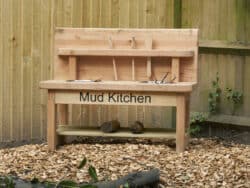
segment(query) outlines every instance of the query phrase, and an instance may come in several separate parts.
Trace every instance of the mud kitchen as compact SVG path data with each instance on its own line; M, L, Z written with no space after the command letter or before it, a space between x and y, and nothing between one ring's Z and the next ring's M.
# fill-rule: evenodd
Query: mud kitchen
M91 102L116 103L141 103L150 104L151 102L151 96L147 95L138 95L130 93L125 93L127 94L121 93L110 92L106 93L98 93L84 92L80 92L80 101L83 102Z

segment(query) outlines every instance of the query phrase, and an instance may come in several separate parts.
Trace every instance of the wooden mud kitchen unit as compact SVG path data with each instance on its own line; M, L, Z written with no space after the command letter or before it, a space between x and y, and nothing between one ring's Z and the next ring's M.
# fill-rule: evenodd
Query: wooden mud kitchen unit
M59 136L71 135L125 137L143 137L176 138L176 152L183 152L188 142L188 137L187 132L189 121L189 104L190 94L197 83L198 61L198 29L114 29L92 28L57 28L55 32L54 49L54 79L40 82L40 88L48 90L47 136L48 146L50 150L55 150L57 145L59 145ZM104 133L97 129L78 128L71 126L67 126L68 104L116 105L170 106L176 107L176 134L162 131L153 131L147 130L142 134L133 134L128 131L119 131L115 133Z

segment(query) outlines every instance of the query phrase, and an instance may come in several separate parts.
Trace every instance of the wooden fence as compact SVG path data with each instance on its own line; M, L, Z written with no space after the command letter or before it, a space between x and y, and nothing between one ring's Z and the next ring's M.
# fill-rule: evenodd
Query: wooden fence
M221 87L224 91L226 87L231 87L244 92L244 103L237 112L236 116L225 116L225 119L237 117L236 122L241 121L245 124L250 124L249 118L250 114L250 0L191 0L187 1L177 0L0 0L0 142L15 140L41 139L46 137L46 96L45 91L40 90L38 86L40 80L46 80L52 78L53 69L52 60L53 31L56 26L84 27L157 28L188 28L192 27L200 29L200 51L199 60L200 68L199 77L200 83L192 98L191 106L193 111L208 111L208 93L211 87L211 82L215 77L217 71L219 74ZM69 119L72 124L89 125L97 125L108 118L118 118L124 126L136 119L143 120L147 126L172 127L175 122L175 110L171 108L162 108L130 107L122 106L117 109L103 106L72 106ZM225 92L222 92L221 114L230 115L229 104L225 98Z

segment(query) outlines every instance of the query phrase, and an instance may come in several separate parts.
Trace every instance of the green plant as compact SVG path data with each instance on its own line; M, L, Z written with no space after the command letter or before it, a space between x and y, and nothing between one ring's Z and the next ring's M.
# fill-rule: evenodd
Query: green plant
M7 176L3 176L5 177L0 177L0 188L14 188L15 186L15 184L12 178L13 177Z
M47 182L43 182L45 188L96 188L96 186L92 184L98 181L98 177L95 168L91 165L89 165L88 171L90 176L92 179L91 183L83 184L85 185L80 185L76 182L71 180L66 180L64 179L60 181L57 183ZM81 169L87 164L87 160L85 156L80 163L77 168L80 169ZM31 181L32 184L36 184L40 182L39 181L37 178L33 178ZM11 188L13 187L9 187L7 188Z
M190 126L188 130L188 134L192 136L194 136L198 134L201 130L202 124L206 121L208 117L207 114L200 112L193 112L192 114L191 112L190 121Z
M235 90L234 90L231 88L226 88L226 94L227 92L226 96L227 100L231 102L231 109L232 115L234 115L236 111L240 106L243 102L243 93L239 91Z
M212 114L214 114L218 112L219 110L219 105L221 93L221 90L219 84L219 78L218 73L217 71L216 78L216 79L212 81L212 89L209 93L208 102L209 112Z

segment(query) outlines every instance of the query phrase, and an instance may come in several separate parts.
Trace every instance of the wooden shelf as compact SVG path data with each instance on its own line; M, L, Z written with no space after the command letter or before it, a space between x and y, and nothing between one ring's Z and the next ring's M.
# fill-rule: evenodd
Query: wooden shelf
M147 138L162 138L175 139L176 137L176 133L174 132L166 131L161 129L159 130L150 129L145 131L143 134L134 134L130 132L130 131L126 129L122 129L118 132L112 133L105 133L101 132L98 128L84 128L68 126L63 125L59 125L57 132L60 135L70 136L68 135L77 136L91 136L110 137L128 137Z
M78 81L76 82L72 82L60 80L47 80L49 81L44 81L40 82L40 88L51 89L56 89L61 90L65 89L70 90L91 90L100 91L98 90L105 91L135 91L156 92L191 92L193 88L193 86L197 84L193 82L182 82L176 83L162 84L146 83L142 83L135 81L112 81L90 82L82 82Z
M57 55L68 56L72 55L79 56L125 56L144 57L155 57L159 56L166 57L193 57L194 55L194 51L186 50L174 50L170 51L168 50L164 50L136 49L91 49L73 48L59 48L57 52L59 54Z

